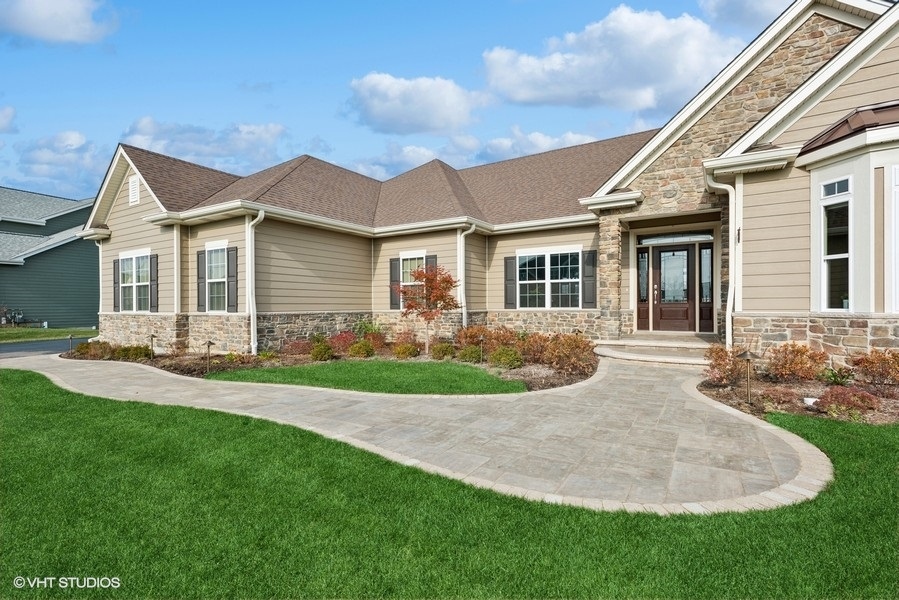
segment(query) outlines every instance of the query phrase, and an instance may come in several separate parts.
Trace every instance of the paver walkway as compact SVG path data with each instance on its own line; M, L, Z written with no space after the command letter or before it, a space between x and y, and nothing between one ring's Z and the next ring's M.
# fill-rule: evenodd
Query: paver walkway
M648 511L663 514L690 512L701 513L775 508L814 497L832 478L832 464L821 451L797 436L702 396L695 388L701 377L699 368L638 364L602 358L597 374L587 381L560 389L499 396L421 396L373 394L281 385L220 382L186 378L137 364L65 360L52 355L0 360L0 367L41 371L62 387L100 397L204 408L257 417L304 428L384 456L401 463L511 495L602 510Z

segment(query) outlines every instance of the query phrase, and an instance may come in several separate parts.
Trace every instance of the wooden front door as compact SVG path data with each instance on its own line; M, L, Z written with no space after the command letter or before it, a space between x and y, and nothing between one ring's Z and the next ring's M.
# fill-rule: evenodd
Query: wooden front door
M652 288L652 297L653 329L657 331L695 331L696 299L694 289L695 245L687 246L653 247Z

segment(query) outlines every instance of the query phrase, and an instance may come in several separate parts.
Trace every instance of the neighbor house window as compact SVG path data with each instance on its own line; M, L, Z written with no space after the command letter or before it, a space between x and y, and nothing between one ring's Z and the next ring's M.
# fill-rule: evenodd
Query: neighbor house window
M158 264L157 255L153 254L149 249L122 253L118 259L113 260L113 309L117 312L155 312L157 308L157 276Z
M823 304L826 309L849 309L851 303L850 292L850 275L849 271L850 259L850 222L851 182L848 177L822 185L823 233Z

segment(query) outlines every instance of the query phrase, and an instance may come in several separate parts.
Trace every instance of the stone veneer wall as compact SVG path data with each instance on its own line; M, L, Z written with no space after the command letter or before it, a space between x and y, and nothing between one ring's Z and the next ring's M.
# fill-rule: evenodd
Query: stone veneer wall
M211 352L216 353L234 352L239 353L247 353L251 351L250 322L249 314L216 314L210 315L198 313L188 315L188 350L192 352L206 352L206 341L212 341L215 345L211 347Z
M101 313L99 317L99 338L103 341L119 345L150 345L150 334L156 336L154 343L154 350L160 352L170 352L176 349L187 347L188 324L186 315L165 314Z
M550 334L557 333L579 333L592 340L606 339L604 335L608 322L603 310L590 310L568 311L553 310L535 311L517 310L513 311L497 311L488 313L486 325L497 327L504 326L518 331L537 332Z
M361 321L367 321L372 319L372 313L363 311L355 312L320 312L298 313L261 313L257 315L258 350L278 350L283 342L307 338L316 333L330 335L346 330L351 330Z
M752 345L751 350L760 354L770 347L790 342L807 344L813 350L826 352L834 365L845 365L847 357L866 353L873 349L899 348L899 315L856 313L843 314L827 313L816 313L780 315L761 313L739 313L734 315L734 344Z
M701 161L717 157L858 35L859 29L815 14L803 24L722 99L705 114L628 185L630 189L643 191L646 199L633 209L613 209L601 215L597 280L601 311L604 318L600 333L603 339L618 339L624 326L621 320L620 279L622 275L619 231L621 218L674 215L705 210L721 210L724 227L721 232L722 260L722 293L726 295L729 263L727 252L727 198L708 193L705 188L705 176Z

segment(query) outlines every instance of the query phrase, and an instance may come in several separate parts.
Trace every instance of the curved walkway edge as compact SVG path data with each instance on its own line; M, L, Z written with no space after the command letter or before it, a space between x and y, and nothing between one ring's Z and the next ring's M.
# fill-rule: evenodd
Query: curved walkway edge
M283 385L209 381L175 375L141 364L68 360L48 355L0 360L0 367L37 371L64 389L105 398L201 408L260 418L299 427L377 454L396 462L501 493L533 500L606 511L648 512L662 515L692 513L697 514L772 509L812 499L833 480L833 465L824 453L798 436L706 397L695 389L701 378L699 367L637 364L603 358L594 377L569 387L517 394L489 396L424 396L376 394Z

